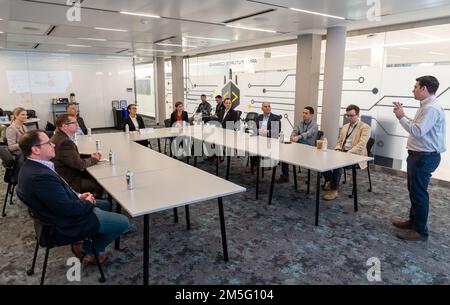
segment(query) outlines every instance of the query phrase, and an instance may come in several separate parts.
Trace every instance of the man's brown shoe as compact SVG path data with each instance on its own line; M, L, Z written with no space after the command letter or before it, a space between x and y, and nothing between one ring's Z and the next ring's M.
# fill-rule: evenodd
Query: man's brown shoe
M413 230L406 230L408 231L403 231L396 234L397 237L403 240L414 241L426 241L427 239L427 237L422 235L417 232Z
M392 225L400 229L407 230L411 230L413 227L412 223L409 219L408 221L394 220L393 222L392 220Z
M324 188L323 186L323 190L327 192L331 191L331 184L330 182L326 182Z
M327 201L330 201L335 200L338 196L338 191L336 190L332 190L328 192L322 196L322 200L323 199Z
M276 180L276 182L281 184L284 183L288 183L289 181L289 177L287 176L281 175L279 179Z
M85 257L85 253L82 251L81 247L82 243L80 242L78 242L71 245L71 249L73 253L76 257L80 259L80 262Z
M91 264L96 264L95 256L93 255L85 255L82 261L84 265ZM106 256L104 255L98 255L99 263L102 264L103 264L106 259Z

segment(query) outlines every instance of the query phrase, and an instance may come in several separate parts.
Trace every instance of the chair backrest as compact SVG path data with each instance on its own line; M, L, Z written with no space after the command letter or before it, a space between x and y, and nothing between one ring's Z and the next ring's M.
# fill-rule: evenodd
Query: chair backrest
M3 115L8 117L8 119L11 119L12 111L4 110L3 113Z
M36 111L34 110L26 110L27 114L27 117L30 118L37 118L36 113Z
M374 138L370 138L367 143L366 149L367 147L367 153L369 157L371 155L371 151L373 146L375 142L375 139Z
M238 110L236 111L237 113L237 121L239 121L241 117L242 113L243 112Z
M12 169L14 165L15 161L14 157L13 156L9 150L7 146L1 145L0 148L0 157L2 161L2 163L6 170L7 169Z
M258 113L254 112L248 112L245 119L245 122L254 121L256 122L258 117Z
M165 127L168 128L166 127L171 127L171 119L165 119L164 122Z
M324 134L324 132L320 130L319 130L317 134L317 139L315 140L321 140L323 138Z
M54 131L56 130L56 126L50 122L48 120L45 128L45 131Z
M19 199L21 201L28 207L28 212L33 221L36 237L37 241L41 247L53 247L53 242L52 242L54 230L54 225L51 224L45 221L35 212L29 207L29 205L23 198L19 192L16 192Z

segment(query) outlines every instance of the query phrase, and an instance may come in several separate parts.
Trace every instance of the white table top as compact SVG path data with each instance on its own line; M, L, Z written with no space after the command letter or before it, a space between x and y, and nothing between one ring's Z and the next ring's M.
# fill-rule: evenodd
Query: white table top
M149 172L136 173L134 176L134 182L135 188L132 190L128 190L125 176L98 179L98 181L108 192L132 217L136 217L148 214L208 200L239 193L247 191L246 189L240 186L183 163L179 166L161 170Z
M280 143L278 139L256 136L252 136L249 134L215 127L205 127L202 135L201 128L188 127L183 134L187 134L195 138L201 139L202 136L205 142L211 143L240 151L244 151L248 153L257 155L277 161L283 162L320 172L323 172L356 164L373 160L373 158L331 150L323 151L311 146L297 143L288 144Z
M76 141L79 151L82 153L90 154L96 151L96 140L101 140L101 147L102 159L109 159L109 150L114 151L116 162L114 166L109 164L109 162L100 162L94 166L92 166L87 169L90 174L97 179L118 176L124 176L128 169L136 173L159 170L179 166L184 163L149 149L128 139L122 132L115 134L95 134L90 137L86 136L82 136Z

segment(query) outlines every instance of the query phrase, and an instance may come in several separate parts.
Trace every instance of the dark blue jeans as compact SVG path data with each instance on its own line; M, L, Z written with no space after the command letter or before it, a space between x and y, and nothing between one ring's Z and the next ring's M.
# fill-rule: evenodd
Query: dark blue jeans
M440 155L419 156L415 155L409 155L407 159L407 173L408 189L410 196L411 205L410 212L410 220L413 225L414 230L423 236L427 237L428 235L427 222L429 210L429 198L428 187L432 173L435 171L439 164L441 159Z
M104 254L106 247L128 229L129 225L129 219L124 215L111 212L111 205L108 201L104 200L97 200L96 206L93 210L97 217L100 224L99 231L91 237L96 249L99 254ZM82 247L83 250L86 254L93 255L93 251L89 244L83 244Z

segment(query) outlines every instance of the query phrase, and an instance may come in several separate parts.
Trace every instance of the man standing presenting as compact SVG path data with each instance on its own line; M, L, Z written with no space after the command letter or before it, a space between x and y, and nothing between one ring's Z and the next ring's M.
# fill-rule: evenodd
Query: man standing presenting
M420 107L413 119L408 118L405 114L402 104L399 102L394 102L394 113L402 126L409 134L407 145L408 152L407 165L407 178L411 204L409 221L393 221L393 226L405 230L397 234L397 237L407 240L427 240L428 236L427 222L429 209L429 200L428 187L431 175L439 165L441 158L440 154L445 152L446 126L444 110L438 101L435 95L439 87L439 82L434 76L424 76L417 79L413 91L415 99L420 101Z

